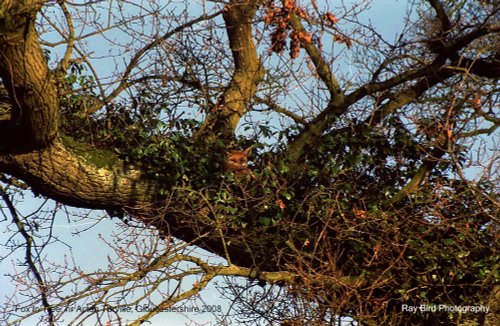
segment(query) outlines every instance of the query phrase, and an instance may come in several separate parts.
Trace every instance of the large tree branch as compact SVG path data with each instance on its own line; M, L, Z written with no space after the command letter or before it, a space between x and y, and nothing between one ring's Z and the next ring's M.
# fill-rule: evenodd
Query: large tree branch
M434 75L445 63L450 56L456 57L456 53L476 39L491 33L499 32L497 28L492 26L483 26L455 40L446 47L443 52L448 54L448 56L440 56L431 63L418 69L410 69L386 80L378 82L371 82L362 86L353 92L346 96L346 104L350 105L353 104L365 96L390 89L409 81ZM478 72L484 75L489 75L494 78L498 72L498 67L493 67L494 62L484 60L480 60L473 62L468 58L454 59L454 66L459 67L468 68L470 73ZM493 68L491 72L485 72L484 69Z
M445 146L445 142L435 147L432 151L424 160L421 167L414 175L408 183L392 197L382 204L386 210L391 206L394 205L414 193L418 191L419 187L426 178L431 171L435 168L439 161L446 152L443 148Z
M440 33L444 34L449 32L451 30L452 26L452 25L442 3L438 0L428 0L429 2L436 12L437 18L439 19L440 23Z
M13 104L11 119L7 121L10 127L0 130L17 148L3 148L0 154L0 170L28 183L34 192L71 206L131 213L138 220L185 241L196 241L197 245L222 256L226 254L236 263L248 267L259 265L268 266L272 257L262 257L261 249L265 244L252 245L253 256L240 254L248 249L248 244L242 242L239 230L233 230L226 235L233 243L226 253L219 234L212 236L214 230L213 219L195 210L187 215L176 210L184 204L176 202L173 209L161 193L168 191L175 197L175 189L170 189L165 184L169 177L165 174L163 182L146 177L136 170L124 169L120 161L113 157L100 158L107 164L98 164L92 159L95 152L72 150L57 137L59 105L57 88L50 74L34 29L33 21L39 7L32 2L24 1L22 6L1 7L1 35L0 73ZM226 9L233 12L224 13L236 65L232 83L227 91L226 105L241 114L247 110L245 106L255 92L257 82L263 73L251 35L251 22L258 5L250 1L236 3ZM23 144L26 150L20 151L19 144ZM205 237L200 240L200 235L209 234Z
M311 42L306 42L302 42L302 46L307 52L315 67L317 73L319 77L324 82L328 89L330 93L331 101L340 101L342 96L342 91L336 79L329 66L323 57L320 50ZM301 34L305 34L306 31L301 22L300 19L296 13L292 12L290 15L290 22L295 31Z
M67 23L68 31L67 42L67 46L65 54L63 59L59 65L60 69L64 72L68 69L73 51L75 44L75 33L73 21L70 13L64 1L65 0L58 0L58 3L63 13Z
M25 181L32 186L33 190L62 203L78 207L102 209L110 209L124 207L136 208L148 206L155 202L158 191L158 184L152 181L148 182L142 180L140 172L132 170L126 171L117 166L110 168L100 167L92 163L90 155L88 159L71 151L57 140L53 145L28 153L5 154L0 156L0 170Z
M7 92L4 87L3 83L0 83L0 123L4 121L9 121L11 117L12 105ZM0 129L2 129L1 125L0 125Z
M59 104L57 87L50 73L37 36L34 25L36 13L40 9L42 1L27 1L5 2L0 9L0 75L11 100L12 104L12 116L7 126L9 139L2 139L18 150L23 150L47 146L56 138L58 130L58 112Z
M366 96L382 90L387 90L393 87L415 79L421 79L416 83L406 88L393 95L393 99L381 107L375 112L374 121L380 121L391 112L400 107L407 104L416 99L428 89L432 87L445 78L450 76L450 69L445 72L438 72L439 67L444 63L435 61L435 62L419 70L413 71L405 72L386 81L377 83L370 83L359 88L359 89L344 97L344 103L337 106L332 103L307 125L298 137L290 144L287 157L291 161L297 161L302 154L305 147L313 144L321 138L323 132L334 122L336 118L346 110L346 108L360 100Z
M226 25L226 29L233 58L234 64L234 71L230 83L222 95L221 104L208 114L205 124L215 134L221 134L224 138L231 137L240 119L248 109L247 106L251 99L256 93L258 83L262 78L264 74L264 70L259 58L252 34L252 23L257 10L263 1L233 0L224 8L223 17Z
M440 82L445 80L454 75L455 72L451 69L442 69L433 75L427 78L423 78L414 84L400 91L396 94L389 95L391 100L377 108L369 118L365 122L365 123L373 126L378 124L386 117L393 112L419 98L423 93L436 85Z
M493 58L489 59L473 59L465 57L461 58L455 66L465 70L469 73L486 78L500 78L500 52L497 52Z
M280 267L271 264L273 258L261 249L269 245L264 238L261 243L255 240L250 244L246 242L246 238L242 238L240 229L226 228L223 240L220 236L212 216L207 216L201 207L188 206L178 198L171 203L169 198L178 196L176 188L166 189L165 183L147 178L136 170L124 170L118 162L114 164L111 158L100 158L110 166L102 167L94 163L96 152L77 154L57 140L53 145L40 150L23 153L0 155L0 171L27 182L33 191L70 206L95 209L103 209L121 215L125 212L147 225L154 227L163 233L196 245L222 257L230 257L233 263L246 267L258 267L269 270L275 270ZM224 247L224 238L232 244L228 247ZM161 195L161 190L168 190L170 195ZM253 255L241 255L249 250ZM180 198L187 198L183 194Z

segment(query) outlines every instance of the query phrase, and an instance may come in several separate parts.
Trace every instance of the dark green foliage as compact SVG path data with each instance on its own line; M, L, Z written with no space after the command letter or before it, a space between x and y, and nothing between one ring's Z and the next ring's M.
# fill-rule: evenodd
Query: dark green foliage
M194 229L212 231L223 230L227 242L234 246L243 243L241 250L247 252L254 265L263 270L271 270L288 262L300 276L314 271L315 275L329 279L350 276L363 281L349 293L330 290L328 285L313 291L326 291L327 295L313 299L319 306L336 307L335 314L370 318L383 315L382 310L399 315L402 304L417 306L421 304L475 305L488 303L483 301L498 282L497 228L490 219L499 211L494 202L498 197L494 192L494 185L487 183L471 186L452 179L449 174L457 167L444 155L418 192L388 208L383 204L409 182L433 147L428 136L408 129L399 118L389 117L383 130L350 121L343 127L324 134L318 144L306 149L300 162L288 162L283 156L287 143L299 130L288 129L275 136L269 126L261 126L253 139L218 140L212 143L192 137L201 124L193 119L170 115L168 106L162 99L144 90L137 93L131 104L108 104L104 110L86 115L81 102L94 95L88 90L82 89L82 94L66 98L64 131L101 148L112 148L126 165L138 167L150 177L162 183L162 194L168 194L175 206L166 211ZM256 177L232 175L222 169L226 149L242 149L251 145L255 148L249 165ZM427 318L444 323L451 321L446 313L406 316L406 322L417 324ZM257 138L276 136L279 140L272 149L258 143ZM75 77L67 82L84 84L92 81L84 77ZM378 305L357 301L360 297L386 303ZM462 147L455 145L454 154L460 165ZM294 291L312 290L299 282ZM346 312L344 307L361 306L360 311ZM478 193L487 194L478 202ZM338 296L343 298L342 304L338 304Z

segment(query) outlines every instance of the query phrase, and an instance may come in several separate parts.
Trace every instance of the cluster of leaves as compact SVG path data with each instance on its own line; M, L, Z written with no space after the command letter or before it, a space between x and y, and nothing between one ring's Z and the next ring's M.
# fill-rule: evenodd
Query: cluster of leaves
M312 289L310 284L300 284L293 290L310 297L310 293L330 293L315 298L325 309L334 307L337 314L345 314L344 308L359 305L358 299L370 297L381 304L361 303L360 310L352 314L357 317L372 318L394 314L401 316L401 304L418 305L423 304L477 305L491 287L500 280L495 268L498 257L494 246L496 230L489 220L497 212L492 184L483 184L480 193L491 194L477 206L477 191L450 179L448 173L452 165L444 160L432 173L427 184L413 198L404 200L389 210L382 206L385 201L407 183L418 169L425 154L416 135L407 130L399 120L393 120L390 133L361 125L339 129L324 136L320 145L310 148L302 166L297 168L275 159L270 167L262 156L255 163L256 180L226 176L224 186L205 198L212 202L217 211L204 220L192 216L193 223L212 223L218 217L224 228L233 229L232 235L260 245L262 249L250 253L257 265L265 270L273 269L273 263L289 261L299 275L315 272L318 278L334 278L344 276L363 277L367 282L340 296L326 286ZM449 316L444 312L431 318L449 321ZM279 248L270 255L268 247ZM228 243L241 243L233 240L228 235Z
M311 185L305 190L302 179L286 190L292 196L290 201L281 196L285 207L279 211L279 219L260 231L275 235L272 239L276 248L289 247L280 252L275 259L288 261L296 267L296 272L300 275L309 273L313 270L317 278L334 279L333 283L338 284L343 276L362 277L366 283L341 294L330 290L327 285L315 286L300 283L294 290L300 293L301 297L311 297L311 293L328 293L312 300L326 309L334 309L339 314L344 314L343 308L359 305L361 310L355 312L353 317L372 319L383 316L402 317L401 304L416 306L421 304L478 305L492 306L486 301L492 288L500 282L500 276L497 269L497 227L491 223L491 217L499 213L495 203L499 198L494 193L491 184L479 185L484 193L492 197L483 197L478 208L477 191L465 184L456 185L454 180L435 176L414 198L399 205L397 210L386 210L370 202L380 196L374 179L366 188L354 187L352 183L339 181L317 187ZM450 315L444 311L426 316L447 323L452 318L459 318L456 314ZM422 315L415 315L415 324L421 322ZM371 297L370 304L356 300ZM392 169L387 168L388 178Z
M312 33L308 31L294 29L291 22L293 14L307 21L311 20L312 15L307 12L294 0L286 0L279 6L275 5L273 0L267 3L267 10L264 19L264 23L272 27L272 31L270 34L271 42L271 46L270 50L276 53L282 53L286 47L287 40L289 39L289 54L292 59L298 58L300 54L300 48L307 44L316 43L317 46L321 47L320 37L313 37ZM332 27L340 21L333 13L327 12L321 17L317 17L314 19L322 21L324 26ZM333 41L338 43L342 43L350 47L353 41L348 37L336 31L334 34Z
M213 148L201 147L193 141L193 133L200 125L199 121L187 118L168 116L169 108L162 98L158 98L146 90L140 90L134 97L131 104L111 103L106 105L104 109L93 112L87 110L89 99L94 102L98 100L89 87L63 98L62 123L62 128L65 134L85 143L92 144L95 148L110 149L123 160L126 166L139 168L153 178L168 181L167 188L181 180L188 181L193 178L204 184L210 179L210 171L216 168L213 158ZM78 72L68 78L72 81L87 83L87 77L75 77Z
M296 31L296 30L292 28L290 20L293 13L304 19L308 16L306 12L299 6L298 6L294 0L288 0L284 2L282 7L278 7L271 3L268 6L268 10L264 18L265 23L273 27L273 31L271 33L271 51L281 54L286 46L286 42L289 37L290 41L289 48L290 52L290 56L294 59L299 56L301 44L310 43L314 40L309 32Z
M59 86L62 94L61 100L61 128L69 134L78 139L82 138L87 134L86 130L81 128L81 126L87 126L89 115L94 105L98 104L98 97L95 91L97 86L94 79L91 75L84 74L84 67L80 63L72 62L69 68L69 74L61 82Z
M196 139L192 136L200 127L200 122L194 119L183 118L178 115L168 115L172 111L168 103L164 98L145 89L139 90L130 103L111 103L96 112L87 111L88 101L97 102L97 96L93 93L89 77L81 75L81 70L75 69L74 73L68 77L68 84L86 84L86 88L62 98L62 129L64 133L83 143L90 144L96 149L112 150L125 164L125 168L138 168L153 179L162 180L165 190L180 185L186 189L198 190L220 182L224 176L222 165L227 147L230 145L234 148L243 148L253 144L256 140L236 139L229 144L221 139L209 144L202 139Z
M328 311L336 315L353 317L360 321L367 320L381 325L403 319L406 325L421 325L423 320L428 318L430 323L454 324L461 316L443 311L414 314L410 316L401 310L402 303L412 306L445 304L452 306L483 305L494 309L491 291L499 282L496 228L490 224L488 215L497 212L494 202L486 198L481 202L482 210L475 208L477 196L464 184L438 193L430 191L421 194L420 198L396 211L384 211L376 208L347 211L340 208L339 192L324 189L308 196L302 203L307 203L307 208L295 215L292 209L286 209L284 218L290 224L282 223L273 241L293 241L293 246L276 254L282 260L291 262L299 275L309 275L314 270L315 279L331 280L333 285L342 284L344 276L352 276L366 281L343 290L328 287L328 283L313 285L310 278L290 288L291 300L310 300L309 304L317 306L319 311ZM308 223L298 223L297 214L309 217ZM484 184L482 189L491 193L491 185ZM446 179L437 179L432 182L446 184ZM315 324L321 324L323 316L318 316ZM354 306L360 307L355 312L349 309ZM481 318L481 314L475 314L474 318ZM300 308L301 304L289 304Z
M220 165L227 143L200 144L193 140L192 134L199 126L197 121L168 116L168 103L145 90L138 91L130 105L114 104L94 113L85 111L87 101L95 98L90 86L93 80L80 76L76 70L67 83L80 85L83 91L64 99L65 108L63 128L65 132L94 145L113 149L126 163L139 167L153 178L165 181L165 189L176 189L171 196L174 203L169 212L192 229L212 231L215 242L220 240L220 234L212 230L217 229L228 235L223 239L231 246L243 245L251 240L253 251L248 254L256 266L268 271L288 260L299 275L309 275L313 270L319 278L334 278L344 276L363 277L367 283L340 295L326 286L312 289L314 293L328 293L311 299L341 315L344 308L359 305L361 310L351 313L356 317L384 316L383 308L399 314L402 303L417 305L424 303L476 304L499 279L496 269L495 230L488 215L495 215L494 199L485 198L478 206L477 193L463 184L457 184L447 178L452 165L444 159L432 172L426 185L413 198L401 201L394 209L386 210L383 203L401 189L416 172L427 154L425 142L438 137L444 130L433 131L432 126L440 126L433 120L420 120L420 129L410 132L397 117L389 117L383 130L361 124L344 126L325 134L319 143L305 151L305 156L300 166L280 160L279 153L254 158L253 170L256 177L224 174ZM311 286L300 283L294 290L311 292ZM492 193L492 185L483 184L480 193ZM355 300L368 297L381 303L360 303ZM281 22L283 28L290 28L287 22ZM446 321L448 316L444 315L436 317ZM239 148L245 148L248 144L241 143ZM279 248L278 253L268 248Z
M399 243L401 258L394 257L394 271L390 274L394 279L394 300L391 308L398 311L402 303L417 305L423 303L457 305L477 305L482 304L491 308L492 302L491 291L500 281L498 270L498 254L496 250L498 243L496 226L491 224L491 217L499 213L493 201L486 197L480 200L481 209L476 206L478 199L476 191L465 184L451 186L451 182L437 178L431 181L435 189L445 189L438 192L430 191L416 203L401 209L393 226L397 228L396 236ZM451 319L446 312L441 311L427 316L445 323ZM489 194L492 190L491 185L477 185ZM498 196L492 195L492 199L498 201ZM415 323L419 322L416 315ZM386 262L386 266L391 266Z
M305 189L317 187L330 187L335 186L336 190L342 193L343 198L351 202L360 200L366 204L379 205L407 182L409 177L413 175L419 166L419 162L425 154L410 132L406 129L402 123L394 121L390 132L383 132L365 125L348 126L334 131L323 136L321 144L308 150L306 171L299 185Z

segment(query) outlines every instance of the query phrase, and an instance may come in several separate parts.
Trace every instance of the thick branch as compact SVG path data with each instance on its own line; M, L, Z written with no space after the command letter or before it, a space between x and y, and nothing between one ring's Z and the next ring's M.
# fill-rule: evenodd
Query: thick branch
M72 18L70 13L64 1L65 0L58 0L58 3L65 17L67 23L68 29L67 44L67 48L63 59L60 63L60 69L65 72L68 68L73 51L75 43L75 32Z
M460 59L456 66L458 68L462 68L472 74L483 77L488 78L500 78L500 52L497 52L495 58L490 60L482 59L472 59L464 57Z
M76 154L57 140L53 145L40 150L28 153L6 154L0 155L0 171L9 174L26 182L33 191L70 206L97 209L103 209L114 212L126 212L145 224L156 227L163 233L194 244L221 256L230 256L232 262L245 267L250 267L261 264L270 269L277 267L270 264L271 256L261 257L257 263L252 255L241 255L250 248L246 241L241 241L241 232L237 229L224 235L233 243L225 252L224 243L214 231L213 221L201 213L184 214L176 209L169 208L170 205L182 205L182 203L170 203L169 198L161 195L161 190L165 191L165 183L147 178L136 170L125 171L109 159L105 162L111 167L100 167L93 163L91 153L84 155ZM250 247L255 254L260 256L261 244L256 243ZM176 192L175 188L169 191Z
M412 194L418 191L419 187L428 175L435 167L438 164L439 160L445 153L441 146L436 146L436 148L425 158L423 163L419 170L415 174L409 182L399 191L395 195L385 202L383 206L386 208L388 208L406 198Z
M311 59L316 69L317 74L325 84L329 90L332 101L338 101L342 98L342 93L337 80L336 79L329 66L324 59L322 55L320 50L311 42L302 42L302 46L306 51ZM307 33L296 13L290 13L290 21L293 28L298 32L303 34Z
M335 120L338 117L346 111L348 107L366 96L382 90L386 90L412 80L430 75L433 80L440 66L445 63L437 58L434 62L420 69L414 70L406 71L383 82L371 83L365 85L348 95L344 97L342 103L334 103L332 100L327 107L314 119L308 124L294 142L291 143L287 156L290 161L297 161L302 154L305 147L313 144L320 138L322 134ZM410 102L415 99L431 86L435 85L437 81L429 84L424 77L415 87L419 89L414 90L412 86L406 91L400 92L396 100L390 102L387 106L393 108L400 107Z
M103 209L109 209L123 207L130 207L137 208L147 206L153 203L158 190L156 184L141 181L141 174L136 171L125 172L116 167L112 169L100 168L86 161L85 157L76 155L67 149L64 145L57 141L53 145L38 151L20 154L8 154L0 156L0 170L24 181L31 185L35 192L39 192L48 197L66 204L79 207Z
M437 18L438 18L440 22L441 28L440 32L444 34L450 31L452 27L448 16L444 8L442 3L438 0L429 0L429 2L436 12Z
M26 1L18 2L14 5L4 4L8 10L0 12L0 75L12 102L12 116L8 124L10 141L12 146L19 150L24 149L40 148L48 145L56 138L58 129L58 111L59 105L57 88L51 76L36 33L34 25L36 12L40 9L39 1Z
M442 70L428 78L424 78L415 83L415 84L408 87L393 95L391 100L381 106L374 111L372 115L365 123L372 125L376 125L382 121L383 119L396 110L406 105L419 98L424 92L438 84L440 82L450 77L454 74L453 70L447 69L442 69Z
M324 131L332 125L332 123L352 105L368 95L387 90L414 80L419 80L414 86L410 86L406 91L401 91L397 96L397 100L392 101L376 114L383 114L375 118L379 121L390 112L397 108L407 104L416 99L428 89L445 79L459 72L444 66L448 58L455 58L453 65L462 66L469 64L471 69L475 65L468 60L461 60L456 58L456 54L462 49L473 41L488 34L497 32L498 27L488 25L484 25L463 36L458 38L443 48L442 54L437 57L433 62L418 69L405 71L400 74L380 82L371 82L362 86L348 95L342 97L342 100L330 101L329 105L314 119L306 125L304 129L298 137L290 144L287 156L290 161L297 161L303 153L305 147L312 145L319 139ZM483 72L487 62L480 62L481 66L476 66L474 70L470 69L470 71L478 71L485 75L494 77L498 73L498 69L493 69L493 71L488 73Z
M241 117L247 110L247 105L256 92L258 83L263 77L264 71L257 53L252 34L252 22L256 12L262 1L251 1L233 0L225 9L223 15L229 40L229 44L232 51L235 68L230 84L224 93L224 99L221 118L227 120L225 128L230 128L231 133L236 127Z

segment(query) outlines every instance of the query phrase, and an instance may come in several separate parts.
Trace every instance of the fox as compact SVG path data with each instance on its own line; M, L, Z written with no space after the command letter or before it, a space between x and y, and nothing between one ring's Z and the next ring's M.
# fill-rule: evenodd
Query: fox
M252 147L249 147L242 151L231 150L233 151L226 151L226 158L224 161L224 170L227 172L232 172L236 175L250 175L253 179L255 176L251 170L247 166L249 160L248 157L251 153Z

